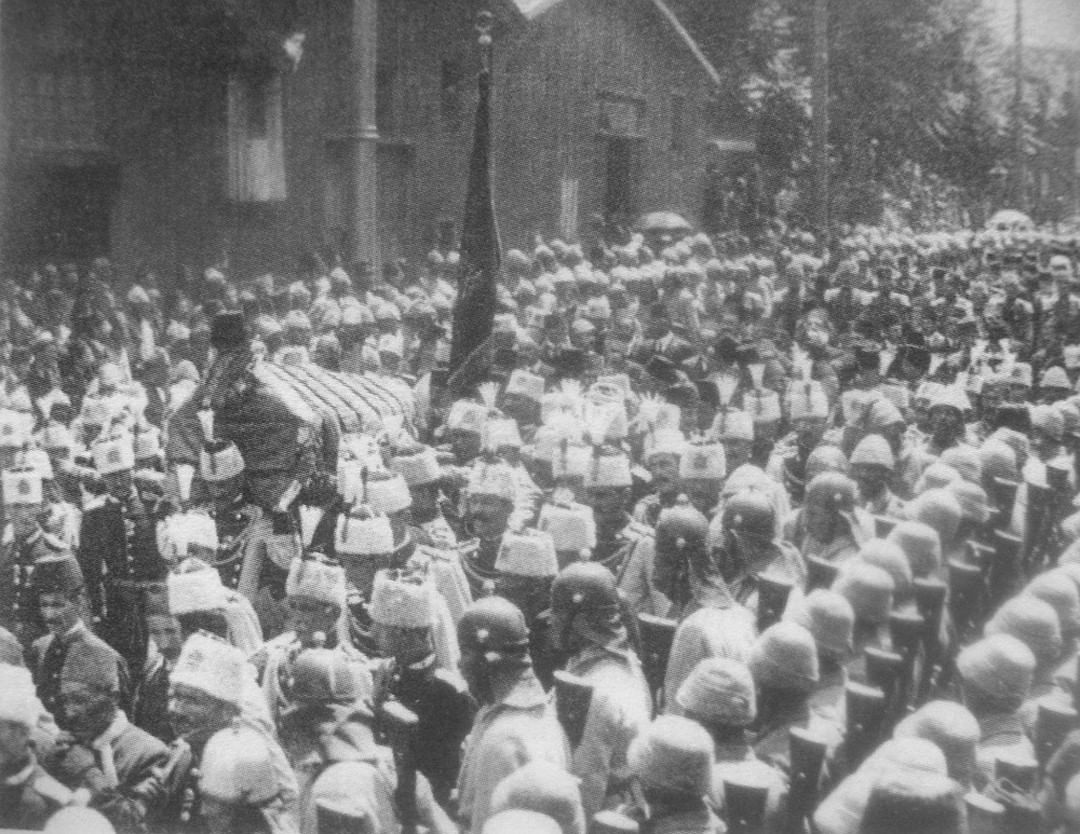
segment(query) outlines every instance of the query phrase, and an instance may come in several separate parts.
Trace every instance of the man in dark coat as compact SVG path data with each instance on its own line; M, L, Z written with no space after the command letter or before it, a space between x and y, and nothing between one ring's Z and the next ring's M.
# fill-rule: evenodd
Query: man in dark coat
M117 652L91 632L80 616L84 595L84 580L76 560L69 555L42 559L35 566L33 585L41 615L49 634L34 643L31 649L32 666L38 695L44 706L56 719L61 728L66 728L62 690L63 681L70 671L88 663L100 667L116 677L119 703L123 704L130 689L127 665Z
M92 608L103 638L123 656L130 668L140 669L146 657L147 645L144 610L147 583L161 581L167 573L167 565L158 553L154 519L135 487L133 479L134 455L133 437L124 431L100 441L93 446L95 469L105 483L107 492L87 502L81 526L79 558Z
M155 771L166 765L168 754L165 744L129 722L124 712L118 708L119 684L118 668L98 651L71 654L61 677L61 699L63 706L65 732L58 738L56 747L47 762L47 768L69 788L89 793L89 805L104 813L119 833L144 831L147 817L166 801L165 790Z

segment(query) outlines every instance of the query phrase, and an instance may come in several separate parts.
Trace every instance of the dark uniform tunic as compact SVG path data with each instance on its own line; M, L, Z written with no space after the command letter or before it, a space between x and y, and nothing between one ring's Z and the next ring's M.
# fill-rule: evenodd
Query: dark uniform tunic
M88 505L83 516L80 538L79 560L94 616L102 637L124 657L130 668L141 668L147 653L147 637L145 621L145 596L148 583L162 581L167 573L167 565L158 552L154 519L140 497L134 492L122 502L111 496L100 497Z
M445 670L437 668L433 654L421 662L407 666L392 664L383 699L391 696L417 715L419 722L413 741L412 760L430 783L436 800L445 807L455 786L461 759L462 744L472 725L474 706L466 688L461 680Z

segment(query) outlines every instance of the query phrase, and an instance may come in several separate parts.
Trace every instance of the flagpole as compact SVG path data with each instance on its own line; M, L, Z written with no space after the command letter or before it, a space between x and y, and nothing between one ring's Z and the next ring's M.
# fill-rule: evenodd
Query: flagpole
M496 308L496 296L501 249L493 199L491 108L492 70L492 33L494 18L490 11L484 10L477 15L476 27L480 51L480 70L478 76L478 96L461 235L458 296L454 306L448 388L454 394L461 395L469 387L482 380L488 372L492 350L491 339Z
M492 30L494 21L492 13L488 10L481 10L477 16L476 28L478 33L478 43L480 47L481 72L489 76L491 72L491 62L493 46Z

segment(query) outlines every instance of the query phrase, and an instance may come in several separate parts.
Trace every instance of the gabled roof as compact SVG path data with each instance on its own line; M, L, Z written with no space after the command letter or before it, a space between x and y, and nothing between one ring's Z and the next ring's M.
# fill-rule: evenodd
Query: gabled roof
M678 40L684 44L715 86L722 86L722 77L707 57L691 34L664 0L640 0L650 4L664 20ZM532 21L566 0L507 0L526 21Z

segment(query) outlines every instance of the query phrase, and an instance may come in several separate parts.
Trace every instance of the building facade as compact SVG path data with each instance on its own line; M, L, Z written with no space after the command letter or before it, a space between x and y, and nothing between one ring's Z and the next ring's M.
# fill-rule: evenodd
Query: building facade
M479 61L475 22L481 7L494 12L494 167L496 204L504 245L528 245L535 234L576 239L599 217L625 220L652 209L674 209L697 221L703 214L709 159L726 135L715 105L726 82L662 0L357 0L0 0L2 39L2 259L7 265L108 255L127 271L143 264L165 276L179 265L225 264L239 277L301 270L309 253L379 263L454 245L462 211Z

